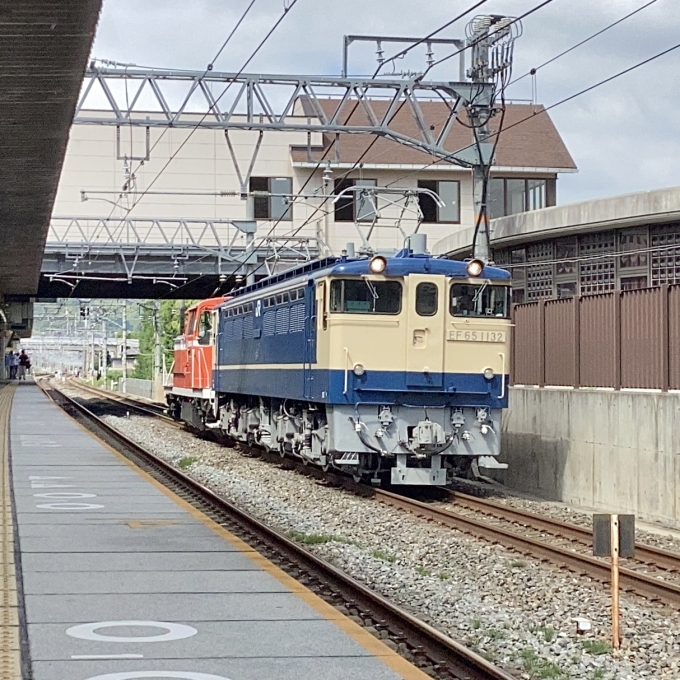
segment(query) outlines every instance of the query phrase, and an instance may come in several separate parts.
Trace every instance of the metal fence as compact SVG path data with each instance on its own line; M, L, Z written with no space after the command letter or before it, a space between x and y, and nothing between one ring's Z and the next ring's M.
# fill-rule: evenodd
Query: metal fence
M659 389L680 389L680 285L664 285L654 288L616 292L558 300L547 300L513 306L514 330L512 384L588 387Z

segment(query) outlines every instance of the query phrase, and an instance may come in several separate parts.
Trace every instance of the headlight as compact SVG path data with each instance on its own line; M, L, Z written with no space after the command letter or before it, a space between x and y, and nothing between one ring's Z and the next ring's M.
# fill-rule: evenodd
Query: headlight
M382 256L375 256L370 260L369 267L370 271L374 274L378 274L382 273L385 269L387 264L386 259Z
M356 363L353 367L353 373L357 376L359 377L365 374L365 369L364 365L360 363Z
M468 262L467 266L467 270L468 276L472 277L476 277L480 276L483 270L485 265L483 261L479 259L473 259Z
M489 367L486 367L483 372L484 378L488 380L492 380L494 378L495 374L493 369Z

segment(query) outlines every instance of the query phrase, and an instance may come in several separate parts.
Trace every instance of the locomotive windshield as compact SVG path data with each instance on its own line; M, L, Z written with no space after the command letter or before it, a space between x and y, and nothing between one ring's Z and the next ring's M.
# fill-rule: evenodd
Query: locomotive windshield
M493 285L486 281L478 284L460 283L454 283L451 288L450 301L450 313L455 316L484 317L509 317L509 309L510 287L506 286Z
M331 289L330 312L336 312L358 314L399 314L401 310L402 285L396 281L372 281L368 279L340 279L331 281Z

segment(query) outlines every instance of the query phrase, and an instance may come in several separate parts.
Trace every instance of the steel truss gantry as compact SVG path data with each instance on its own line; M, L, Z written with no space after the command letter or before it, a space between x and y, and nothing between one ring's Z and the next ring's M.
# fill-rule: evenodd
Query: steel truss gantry
M471 146L455 151L445 148L445 142L462 109L490 107L495 85L490 82L421 82L417 79L349 78L326 76L300 76L128 68L103 68L92 65L87 71L85 85L74 119L74 124L87 125L135 126L146 128L166 128L269 131L295 131L327 133L376 134L446 161L467 167L490 162L490 145ZM421 106L424 100L444 102L449 112L444 120L429 121ZM393 126L398 113L402 118L401 128L415 129L416 134L407 134ZM171 92L179 103L171 107ZM403 115L408 115L408 125L403 124Z
M491 258L486 193L495 146L490 134L489 121L497 111L497 96L504 91L512 65L514 41L521 33L519 20L497 15L476 17L467 25L467 42L452 57L471 47L468 80L450 81L427 81L423 78L435 64L428 46L428 69L421 75L401 78L257 74L153 69L134 67L100 67L93 61L89 67L82 96L76 110L74 124L117 126L119 136L123 127L146 128L146 158L150 152L149 133L150 128L207 129L224 130L241 185L243 195L265 131L290 131L307 132L310 146L312 132L338 136L342 134L374 134L425 153L431 157L471 169L476 222L473 255L487 261ZM259 135L246 177L240 170L228 135L231 130L257 131ZM449 134L462 111L468 116L463 122L471 131L472 143L455 151L445 147ZM444 102L447 115L440 121L428 120L422 105L426 101ZM370 40L381 40L380 36L368 36Z
M219 277L231 276L243 270L245 265L262 266L263 273L271 274L281 268L328 253L326 245L319 239L309 236L254 238L254 222L247 220L197 220L162 218L52 217L43 264L43 276L64 280L103 276L121 276L130 282L134 278L146 277L169 282L182 277L210 274Z

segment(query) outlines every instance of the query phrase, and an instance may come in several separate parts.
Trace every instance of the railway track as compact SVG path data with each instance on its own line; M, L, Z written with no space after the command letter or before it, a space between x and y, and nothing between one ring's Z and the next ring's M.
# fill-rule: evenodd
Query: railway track
M608 563L589 554L592 538L591 531L585 528L466 494L448 491L449 508L440 504L426 503L381 489L370 490L379 501L432 521L516 550L523 554L553 563L602 582L610 582L610 568ZM620 581L623 590L659 603L680 606L680 555L637 542L635 559L622 561ZM76 383L72 386L105 399L111 399L113 395ZM147 406L128 398L121 402L143 412L148 412ZM307 474L317 472L299 464L299 468ZM177 427L178 423L164 415L160 417ZM653 575L640 570L653 570ZM277 456L270 457L280 462Z
M538 534L548 534L567 541L580 544L590 549L592 545L592 529L572 524L492 501L488 499L483 499L456 492L449 492L449 502L458 509L484 515L492 520L496 519L524 527ZM642 563L637 566L648 566L665 571L676 576L680 576L680 555L676 553L642 543L636 543L635 563ZM626 563L633 564L633 560Z
M147 415L151 415L174 427L182 428L183 426L165 413L165 409L164 405L143 401L137 399L97 388L90 385L79 380L70 380L66 383L72 388L102 399L119 403Z
M360 618L366 627L371 627L382 637L391 639L404 656L427 673L442 680L516 680L516 676L496 667L485 659L399 607L330 564L261 522L128 438L56 387L42 380L37 383L51 399L100 438L189 503L245 541L285 571L331 604Z
M472 507L481 508L474 513L446 509L377 488L374 495L379 501L429 520L516 550L525 555L542 559L603 582L610 582L610 568L607 562L575 550L572 542L566 547L546 539L545 532L539 536L526 534L502 525L502 510L506 508L493 503L493 511L484 500L466 496L460 501L469 511ZM625 566L620 568L620 582L622 590L633 593L654 601L680 607L680 586ZM563 523L525 513L516 516L509 512L504 524L530 526L535 530L536 526L531 524L534 519L551 522L552 532L561 532L560 527ZM680 556L664 551L659 551L665 564L670 566L674 572L680 571ZM581 539L580 527L566 524L565 534L575 535L578 528ZM654 548L643 546L648 559L658 551ZM561 539L568 538L560 533L552 533ZM500 521L490 521L490 514ZM654 563L655 567L664 568Z

